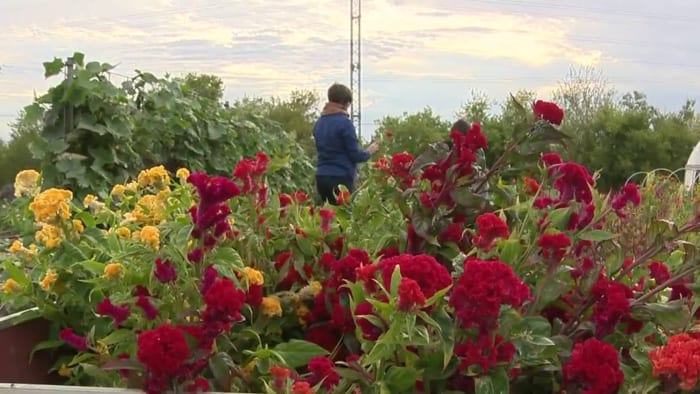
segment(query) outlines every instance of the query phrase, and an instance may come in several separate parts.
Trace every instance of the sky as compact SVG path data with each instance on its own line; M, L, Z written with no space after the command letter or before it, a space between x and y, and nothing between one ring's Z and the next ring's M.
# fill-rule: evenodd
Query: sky
M619 92L638 90L647 94L651 103L665 110L677 110L686 100L700 97L700 27L695 18L700 12L700 2L691 0L397 0L364 0L362 6L362 133L367 137L380 117L418 111L428 106L449 120L475 90L501 102L509 93L522 89L535 90L540 98L548 99L560 80L564 79L572 66L594 66ZM112 79L117 83L137 69L161 74L210 73L220 76L225 84L225 98L232 101L243 96L285 96L295 89L314 90L323 96L328 86L335 81L349 84L350 0L104 0L0 0L0 26L4 26L0 46L0 139L9 137L9 124L23 107L59 80L43 78L42 62L81 51L90 60L119 64Z

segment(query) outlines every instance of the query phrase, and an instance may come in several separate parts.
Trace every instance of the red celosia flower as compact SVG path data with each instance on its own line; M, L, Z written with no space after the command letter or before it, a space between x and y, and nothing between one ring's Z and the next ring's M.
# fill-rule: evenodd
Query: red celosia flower
M398 309L405 312L413 310L416 308L420 308L424 306L426 302L426 298L421 289L419 284L415 280L408 278L402 278L398 288Z
M385 136L388 138L392 138L393 137L393 133L392 131L387 129L385 132Z
M270 367L270 373L273 378L272 388L277 391L280 392L285 390L286 386L287 379L289 379L292 375L292 371L287 368L282 367L274 365Z
M169 324L163 324L156 328L139 333L138 341L137 359L146 367L147 371L157 375L163 375L169 377L175 376L186 361L191 355L184 333L180 330Z
M135 305L142 309L145 316L147 320L155 320L158 314L158 311L154 305L150 301L147 296L139 296L137 301Z
M386 325L379 316L377 316L372 305L366 301L358 303L355 309L354 314L356 318L358 327L360 328L364 339L370 341L376 341L386 328ZM374 316L378 320L382 322L384 326L382 327L378 327L368 319L360 316L369 316Z
M553 184L554 188L559 191L559 201L562 203L567 203L572 200L583 203L590 204L593 198L591 188L595 183L593 178L585 167L577 163L571 162L560 164L556 169L557 177Z
M566 254L567 248L572 245L570 238L563 233L557 233L553 234L546 234L542 235L538 242L538 246L541 248L543 257L551 260L555 262L558 262L562 260Z
M390 246L382 249L377 252L375 255L381 259L384 259L396 256L400 254L398 247L394 246Z
M539 191L540 187L539 183L534 179L529 177L524 177L524 190L525 194L532 196L536 195Z
M288 194L279 194L279 202L280 208L284 208L292 204L293 200L292 196Z
M306 331L305 340L318 345L325 349L329 352L333 352L341 339L341 333L329 326L314 326L316 327L310 328Z
M385 288L390 288L392 275L396 266L399 266L402 277L416 281L425 297L432 297L435 293L452 285L453 281L447 269L433 257L425 254L419 255L413 255L403 254L398 256L385 259L378 263L382 278Z
M564 111L554 103L538 100L533 104L533 110L535 117L539 119L543 119L555 125L559 125L562 123L564 116Z
M636 207L641 203L641 196L638 185L631 183L626 183L622 188L615 196L612 200L611 205L615 211L618 216L622 218L627 217L623 210L628 204L630 204Z
M613 280L609 280L601 276L598 281L591 290L591 295L595 298L596 302L593 309L593 319L596 325L596 337L602 338L614 332L615 328L622 320L630 317L630 304L629 300L633 295L632 290L622 283Z
M211 389L210 382L206 379L201 377L197 377L196 379L187 386L187 393L197 394L207 392Z
M130 315L130 309L128 305L124 305L120 306L114 305L109 298L106 298L98 304L96 309L97 313L104 316L108 316L112 318L116 327L120 326Z
M650 275L655 281L657 286L659 286L671 279L671 274L669 268L662 262L656 261L649 264ZM676 300L682 298L688 299L693 296L693 292L685 284L689 281L686 279L684 280L676 281L670 284L671 290L670 300Z
M329 390L338 385L341 376L335 371L335 366L332 360L326 357L312 357L308 364L308 369L311 374L308 378L308 382L313 386L321 383L321 386Z
M67 328L62 330L59 334L59 339L60 339L77 350L81 352L86 351L88 346L86 337L76 334L72 328Z
M334 219L335 215L335 211L334 211L330 209L324 209L326 208L319 210L319 215L321 218L321 226L322 230L326 233L330 232L330 224L333 219Z
M200 294L205 295L211 287L218 276L218 273L215 268L211 265L210 265L205 268L200 286Z
M211 206L226 201L240 194L240 190L236 184L231 179L220 176L216 176L212 177L204 173L199 172L195 172L188 177L187 182L195 186L200 199L200 204Z
M570 230L581 230L590 224L594 217L595 211L595 205L591 203L592 204L587 204L582 207L582 211L578 212L572 212L570 216L567 228Z
M660 346L648 353L653 365L653 375L656 377L677 377L680 381L679 387L683 390L689 391L694 389L697 385L700 374L700 358L697 357L700 352L700 340L686 333L682 333L670 337L668 343L664 346Z
M390 174L390 163L387 157L381 157L375 162L374 163L374 168L388 174L389 172Z
M466 371L471 365L479 365L482 373L486 374L499 363L509 363L513 358L516 352L514 345L510 342L503 342L503 338L498 335L494 338L489 334L480 334L476 340L468 340L464 343L460 344L455 347L455 353L460 359L459 370Z
M559 165L563 163L561 156L557 153L551 152L547 152L549 153L544 153L542 154L540 160L547 168Z
M167 283L175 281L177 278L177 273L174 264L169 260L162 260L161 258L157 258L155 262L155 269L154 274L157 279L162 283Z
M351 195L349 191L345 190L341 190L338 195L337 200L338 205L345 205L350 203L350 201Z
M295 200L297 204L301 204L305 203L308 199L308 195L305 193L301 191L297 191L293 193L294 200Z
M473 245L480 249L487 251L491 249L495 240L498 238L509 238L509 230L508 226L500 217L493 213L488 212L479 216L476 220L477 234L472 237Z
M487 332L496 329L501 305L510 305L515 308L519 308L526 300L530 299L530 289L521 279L517 277L510 266L500 261L485 261L474 259L466 259L463 274L458 280L448 302L454 308L461 327L465 329L476 327L482 332Z
M249 286L246 298L246 303L250 305L251 307L256 308L260 306L262 302L263 296L263 285L254 284Z
M218 278L204 296L204 301L207 306L205 313L205 317L215 315L219 319L236 322L242 319L240 312L245 303L246 295L244 291L236 288L234 282L228 278Z
M410 171L412 167L415 160L415 157L411 154L407 152L403 152L395 154L391 157L391 174L396 178L402 180L407 180L411 179Z
M304 381L297 381L293 383L291 390L291 394L316 394L312 387L308 382Z
M463 238L464 227L462 223L450 223L444 231L440 234L438 238L440 242L453 242L460 246Z
M568 363L563 366L562 371L565 384L580 389L582 394L612 394L617 393L619 386L624 382L624 375L620 368L618 352L612 345L594 338L575 344Z

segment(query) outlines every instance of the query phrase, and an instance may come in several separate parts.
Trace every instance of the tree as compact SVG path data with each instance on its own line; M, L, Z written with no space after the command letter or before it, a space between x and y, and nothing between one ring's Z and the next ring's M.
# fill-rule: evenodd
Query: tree
M217 103L222 100L223 96L224 88L223 80L219 77L214 75L190 73L184 77L182 85L183 93L188 96L196 95L202 98L208 99Z
M6 142L0 140L0 186L13 182L15 175L20 171L26 169L39 169L40 162L33 158L29 148L31 143L39 139L41 127L41 123L28 120L24 111L22 111L15 122L10 125L11 129L10 140Z
M440 141L444 141L449 139L449 130L452 122L444 120L438 115L436 115L430 107L426 108L418 112L411 114L406 112L401 116L397 117L393 116L386 116L378 122L378 126L375 138L390 140L390 142L381 144L380 151L383 154L392 154L405 151L415 154L421 153L431 144Z
M590 66L572 66L564 80L560 81L557 88L553 93L553 100L559 104L566 112L565 122L568 127L573 128L583 128L591 122L599 109L614 104L615 91L610 85L607 79L601 72Z

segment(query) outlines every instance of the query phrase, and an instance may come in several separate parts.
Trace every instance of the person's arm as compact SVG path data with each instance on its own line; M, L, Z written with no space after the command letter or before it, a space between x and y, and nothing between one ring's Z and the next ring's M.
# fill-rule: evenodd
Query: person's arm
M343 140L349 157L355 163L367 162L372 154L367 150L360 149L359 143L354 126L350 121L348 121L342 131Z

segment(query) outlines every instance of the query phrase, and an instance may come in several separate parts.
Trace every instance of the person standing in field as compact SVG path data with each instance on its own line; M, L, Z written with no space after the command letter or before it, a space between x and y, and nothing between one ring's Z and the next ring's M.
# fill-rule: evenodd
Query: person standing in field
M375 141L365 150L361 149L355 128L349 116L348 110L352 102L352 93L347 86L336 83L329 87L327 94L328 101L314 127L313 133L317 154L317 163L316 176L317 190L323 202L327 202L333 205L337 205L336 197L339 192L339 186L343 185L352 193L354 189L354 183L357 176L357 164L368 161L371 155L378 151L378 145Z

